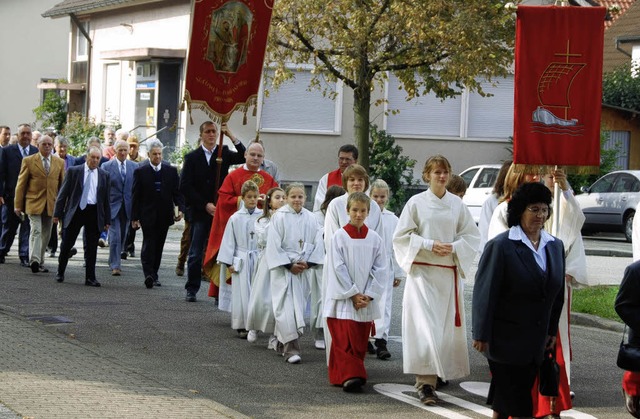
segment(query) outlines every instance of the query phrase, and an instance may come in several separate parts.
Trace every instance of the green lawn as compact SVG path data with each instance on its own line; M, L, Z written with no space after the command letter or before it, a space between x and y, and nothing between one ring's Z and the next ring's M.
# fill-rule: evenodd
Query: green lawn
M621 321L614 309L614 304L619 286L597 286L581 289L573 290L572 312L575 312L596 315L603 318L614 320L621 322Z

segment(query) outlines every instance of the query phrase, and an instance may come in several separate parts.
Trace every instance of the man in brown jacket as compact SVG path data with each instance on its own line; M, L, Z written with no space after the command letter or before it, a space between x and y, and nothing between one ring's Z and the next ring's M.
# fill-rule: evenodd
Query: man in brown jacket
M44 258L46 247L49 241L52 229L52 219L56 198L64 177L64 161L58 157L52 154L53 146L53 141L51 137L44 135L38 139L38 148L39 152L28 157L23 158L17 182L14 207L16 215L22 218L26 212L30 220L31 228L29 239L29 261L32 272L49 272L44 266Z

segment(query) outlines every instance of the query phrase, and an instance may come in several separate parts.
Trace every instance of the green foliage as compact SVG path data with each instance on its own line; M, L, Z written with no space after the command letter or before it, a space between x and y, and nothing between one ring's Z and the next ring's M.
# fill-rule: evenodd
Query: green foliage
M69 116L69 120L62 132L62 133L69 141L69 146L68 153L77 157L86 154L86 140L93 136L103 139L103 132L105 128L109 127L115 130L119 129L121 126L119 123L115 126L109 126L103 123L96 123L94 118L86 118L82 115L78 113L74 113Z
M596 286L582 289L577 289L573 291L572 311L575 312L590 314L604 318L621 322L621 321L614 309L614 303L619 287L617 286Z
M603 103L609 105L617 106L622 108L640 111L640 63L634 63L628 62L603 76ZM636 77L633 76L635 73Z
M620 152L620 143L616 144L612 149L605 149L603 148L609 139L610 135L608 131L602 130L600 140L601 146L600 163L600 170L598 174L582 175L568 175L567 178L571 186L576 193L578 193L582 187L587 187L594 183L598 178L612 171L620 169L616 165L617 159Z
M184 156L195 149L187 140L185 144L180 147L175 148L167 157L168 161L175 165L181 166L184 160Z
M41 130L45 131L52 128L57 132L61 132L67 120L67 104L64 92L55 90L47 90L42 104L32 110L35 115L37 123Z
M388 183L391 191L391 197L386 207L396 213L400 212L409 197L407 187L419 184L413 178L413 168L417 161L402 155L403 148L395 143L395 138L387 133L383 130L378 130L378 126L371 124L370 129L371 137L369 143L370 167L369 172L371 179L383 179Z

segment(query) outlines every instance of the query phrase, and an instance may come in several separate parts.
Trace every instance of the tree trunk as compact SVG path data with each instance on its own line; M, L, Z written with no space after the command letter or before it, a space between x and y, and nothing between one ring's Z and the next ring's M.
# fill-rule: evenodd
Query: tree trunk
M367 82L361 83L354 91L354 141L358 149L359 153L358 163L364 167L369 173L369 124L371 100L371 81Z

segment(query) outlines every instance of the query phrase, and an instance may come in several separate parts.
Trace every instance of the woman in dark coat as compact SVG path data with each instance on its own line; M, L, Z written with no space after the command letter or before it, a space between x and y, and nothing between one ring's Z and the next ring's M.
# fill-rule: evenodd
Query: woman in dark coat
M550 215L551 192L541 183L527 183L520 186L509 201L507 221L510 229L488 242L480 260L474 286L472 311L473 317L473 347L487 357L492 377L487 403L492 405L494 419L532 417L531 390L545 350L554 348L560 314L563 304L565 265L563 243L543 230L544 224Z

